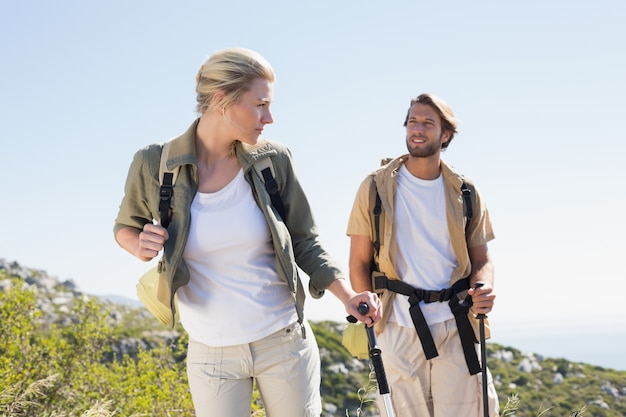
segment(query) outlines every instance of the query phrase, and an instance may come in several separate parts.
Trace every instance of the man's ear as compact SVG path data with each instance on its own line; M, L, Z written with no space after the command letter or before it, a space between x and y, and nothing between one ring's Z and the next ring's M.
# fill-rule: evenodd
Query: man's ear
M442 137L442 145L448 142L449 141L452 134L450 131L445 131Z

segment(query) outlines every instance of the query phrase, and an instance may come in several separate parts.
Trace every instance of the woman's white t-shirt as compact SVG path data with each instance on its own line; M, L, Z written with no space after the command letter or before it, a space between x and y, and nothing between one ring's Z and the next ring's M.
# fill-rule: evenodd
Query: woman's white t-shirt
M190 283L177 291L177 300L181 322L191 338L211 346L224 346L248 343L258 340L296 321L297 317L295 302L286 283L279 278L276 269L275 254L268 225L260 209L254 200L250 186L245 180L241 169L236 177L224 188L214 193L197 193L191 205L191 226L183 257L190 271Z

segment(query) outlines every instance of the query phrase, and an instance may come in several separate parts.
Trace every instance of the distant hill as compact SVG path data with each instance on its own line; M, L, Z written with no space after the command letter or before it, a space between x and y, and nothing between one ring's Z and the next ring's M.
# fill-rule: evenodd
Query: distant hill
M626 417L626 372L603 368L590 364L570 362L562 358L549 358L537 353L522 352L513 347L488 343L488 363L494 377L502 408L508 403L508 416L565 416ZM378 416L372 400L376 389L374 380L369 370L369 360L358 360L351 357L341 344L341 334L345 324L326 321L311 323L320 347L322 362L322 392L325 411L323 417ZM137 301L113 295L99 297L115 326L124 330L115 344L114 352L132 355L141 348L149 349L165 340L178 339L183 331L180 327L172 330L160 325ZM10 279L21 280L38 295L38 306L48 319L57 323L67 320L64 306L70 303L73 298L93 297L81 292L72 281L62 281L41 270L29 269L18 264L0 259L0 293L10 286Z
M142 303L138 300L122 296L111 294L107 294L105 295L99 295L98 298L116 304L128 306L140 308L142 307Z

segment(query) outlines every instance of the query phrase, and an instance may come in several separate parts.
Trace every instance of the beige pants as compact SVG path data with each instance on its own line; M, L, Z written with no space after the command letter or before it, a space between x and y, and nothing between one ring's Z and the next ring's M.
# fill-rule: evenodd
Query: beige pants
M267 417L318 417L321 413L320 384L320 359L317 343L309 325L305 323L306 338L303 338L302 326L296 323L285 328L261 340L247 344L223 347L210 347L194 340L189 341L187 360L187 370L192 397L197 417L249 417L251 412L251 402L254 377L262 398Z
M482 374L470 375L465 360L455 320L453 319L429 326L439 355L431 360L426 360L418 337L414 328L402 327L392 322L387 323L384 332L377 337L390 390L391 399L396 417L483 417L482 394ZM488 391L490 416L498 416L498 401L491 375L488 371ZM383 400L380 394L377 401L381 417L387 417ZM476 345L478 353L481 345Z

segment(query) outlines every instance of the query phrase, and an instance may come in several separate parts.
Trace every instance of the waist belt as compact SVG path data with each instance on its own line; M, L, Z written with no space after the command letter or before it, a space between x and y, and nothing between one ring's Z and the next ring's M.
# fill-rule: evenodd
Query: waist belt
M476 351L474 332L468 317L469 311L472 304L469 296L460 301L456 294L469 288L469 278L467 277L458 281L450 288L434 291L417 288L399 280L392 280L384 276L375 276L374 281L375 290L386 289L409 297L409 312L426 357L429 360L439 355L427 323L419 306L420 301L427 303L447 301L454 316L457 326L466 362L471 375L478 374L481 370Z

